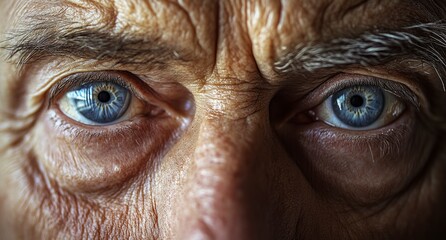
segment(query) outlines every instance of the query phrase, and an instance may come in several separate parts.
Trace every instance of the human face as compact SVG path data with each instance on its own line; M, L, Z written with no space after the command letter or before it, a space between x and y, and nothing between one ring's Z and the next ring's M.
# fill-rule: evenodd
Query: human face
M1 17L0 114L0 238L51 239L55 238L218 239L405 239L445 236L446 167L444 89L445 69L446 24L437 21L445 18L446 6L439 0L414 1L408 0L375 1L347 0L242 1L60 0L1 0L0 5Z

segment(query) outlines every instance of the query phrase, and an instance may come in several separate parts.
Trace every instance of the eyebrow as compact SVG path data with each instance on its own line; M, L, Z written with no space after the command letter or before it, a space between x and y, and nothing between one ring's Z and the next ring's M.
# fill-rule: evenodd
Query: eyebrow
M277 59L274 65L275 70L279 73L296 72L302 71L309 72L314 72L323 69L354 65L371 66L382 64L400 57L408 56L416 58L431 64L437 72L442 82L443 90L446 91L446 87L443 78L446 74L446 23L442 22L434 22L415 25L403 28L396 31L386 31L366 32L355 38L342 38L334 39L326 43L320 43L300 45L285 53Z
M184 53L172 46L167 45L158 38L151 38L147 36L137 36L130 33L114 33L108 29L95 26L81 26L77 23L69 21L65 19L60 19L58 23L45 17L38 17L34 23L28 25L22 29L14 29L7 34L7 39L0 43L0 48L5 49L7 53L6 59L13 62L20 68L25 65L47 57L71 57L84 59L107 60L117 64L137 65L142 64L162 67L168 62L175 60L185 62L187 61Z
M5 49L7 53L6 59L13 61L20 69L25 65L46 57L55 57L59 56L86 59L107 60L117 64L156 66L163 67L166 63L174 60L186 62L185 54L172 46L168 46L159 39L122 33L114 33L105 27L91 26L79 26L79 23L70 21L60 16L38 16L30 17L31 21L27 21L23 29L15 29L7 34L7 39L0 43L0 48ZM384 31L366 32L355 38L337 38L325 43L308 43L302 44L283 54L274 62L274 69L279 73L283 73L300 71L313 72L323 69L340 67L352 65L373 66L385 63L402 56L414 56L431 64L437 72L442 82L444 92L446 88L443 78L446 74L446 22L425 23L402 28L396 31Z

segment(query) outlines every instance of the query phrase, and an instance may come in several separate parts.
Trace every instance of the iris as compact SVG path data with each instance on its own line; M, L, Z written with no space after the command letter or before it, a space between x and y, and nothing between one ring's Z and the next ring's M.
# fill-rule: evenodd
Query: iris
M67 93L67 97L75 108L76 111L89 120L101 124L111 123L117 120L125 113L128 108L130 100L130 95L129 90L117 84L109 82L100 82L96 83L91 83L83 85Z
M381 88L374 86L356 86L344 89L335 93L332 98L332 103L333 112L340 121L349 126L358 128L362 127L366 127L374 123L380 116L383 111L385 104L385 99L383 91Z

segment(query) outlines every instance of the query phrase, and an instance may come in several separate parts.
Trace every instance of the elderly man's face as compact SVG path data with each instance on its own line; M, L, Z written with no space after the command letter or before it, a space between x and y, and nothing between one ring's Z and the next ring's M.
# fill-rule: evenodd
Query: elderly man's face
M438 237L445 233L446 217L445 92L446 26L441 20L445 18L446 8L441 0L414 1L410 0L375 1L349 0L240 1L62 0L1 0L0 55L0 238L37 238L200 239L398 239Z

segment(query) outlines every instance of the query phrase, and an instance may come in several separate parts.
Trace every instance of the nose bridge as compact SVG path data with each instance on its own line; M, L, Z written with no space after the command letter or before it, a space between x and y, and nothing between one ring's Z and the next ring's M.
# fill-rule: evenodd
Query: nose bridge
M197 142L193 157L193 166L187 183L188 187L184 195L185 201L190 203L182 221L183 228L181 237L187 239L191 238L208 239L245 239L252 235L251 225L255 223L255 219L251 219L257 207L249 203L253 196L261 194L262 190L257 188L258 186L256 175L261 171L262 166L258 155L260 146L264 140L263 132L265 119L262 112L258 112L245 118L237 119L223 116L206 118L200 125Z
M260 116L253 116L243 119L235 119L222 117L209 119L205 120L201 125L194 156L194 163L197 171L207 178L200 178L200 183L204 185L215 186L220 186L223 188L234 189L239 188L245 178L249 177L258 159L259 148L264 140L262 133L264 129L261 125L263 121Z

